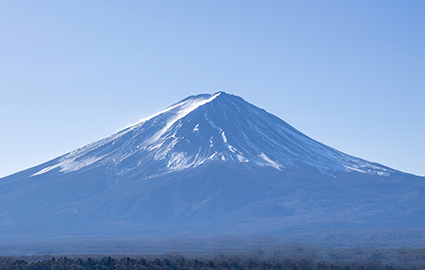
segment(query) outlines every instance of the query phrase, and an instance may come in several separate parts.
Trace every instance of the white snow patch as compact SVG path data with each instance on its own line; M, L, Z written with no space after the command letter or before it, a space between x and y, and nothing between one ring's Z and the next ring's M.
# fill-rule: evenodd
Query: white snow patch
M365 171L355 168L347 166L344 166L346 169L356 171L362 173L367 173Z
M237 155L237 158L239 162L248 162L250 161L241 155Z
M49 171L50 171L60 166L60 164L55 164L57 165L47 167L41 170L36 173L33 174L29 177L40 175L48 172Z
M159 148L159 149L154 156L154 159L157 160L161 160L166 158L167 154L171 152L176 144L177 144L179 140L176 138L171 141L171 142L166 145L163 146L165 147Z
M159 112L148 117L138 121L138 122L127 127L127 128L135 126L145 122L155 117L172 110L180 106L185 105L188 103L190 103L194 100L188 100L183 102L175 104ZM202 100L206 102L202 104L198 106L196 107L198 107L211 101L221 94L219 93L218 93L206 100ZM198 102L199 102L199 100L195 100ZM202 103L202 101L200 102ZM195 107L194 109L196 109Z
M225 133L226 132L222 131L221 135L224 142L225 143L227 143L227 139L225 135Z
M186 154L179 152L181 153L172 153L172 155L168 162L167 167L172 170L182 170L188 167L188 158L184 155Z
M279 170L281 170L281 168L282 166L277 163L276 162L272 160L262 152L259 156L260 157L265 161L266 161L267 165L275 168Z
M33 176L40 175L59 167L61 168L60 172L70 172L78 170L82 168L90 165L103 158L103 156L99 157L89 157L82 160L75 160L78 158L74 158L66 159L59 163L55 165L47 167L32 175L31 174L31 178Z
M89 157L85 159L77 161L78 160L71 160L63 162L62 163L61 165L60 165L62 169L61 172L69 172L78 170L82 168L90 165L103 158L103 156L99 157Z
M215 99L220 93L214 95L208 99L199 99L193 100L191 99L183 102L161 112L160 114L170 110L177 107L180 107L178 112L168 121L164 128L163 128L152 136L151 138L146 140L143 145L146 147L150 145L149 150L152 150L160 147L162 143L158 141L164 133L176 122L187 115L191 112L199 107L208 103Z
M228 149L233 153L236 153L237 149L232 146L233 145L228 145Z

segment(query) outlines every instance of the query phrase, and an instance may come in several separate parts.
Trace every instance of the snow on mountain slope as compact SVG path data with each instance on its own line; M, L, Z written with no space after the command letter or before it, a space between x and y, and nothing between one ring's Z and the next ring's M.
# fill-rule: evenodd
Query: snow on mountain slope
M395 171L384 166L366 161L343 153L309 138L278 118L236 96L221 92L212 95L206 94L189 97L148 118L141 121L111 136L71 152L60 158L57 164L46 167L31 176L37 176L53 171L65 173L87 169L91 167L103 166L113 169L114 173L121 175L137 170L143 170L144 178L194 167L212 161L238 162L272 167L278 170L285 170L286 166L298 167L306 165L330 176L337 171L354 171L372 175L388 175Z

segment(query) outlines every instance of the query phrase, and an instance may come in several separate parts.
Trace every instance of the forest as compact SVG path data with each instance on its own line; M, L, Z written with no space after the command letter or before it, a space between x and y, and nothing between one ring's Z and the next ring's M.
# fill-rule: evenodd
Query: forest
M99 259L94 259L90 257L84 259L80 258L76 259L65 257L47 259L29 262L24 259L18 259L10 257L0 257L0 270L46 270L50 269L67 270L131 270L141 269L152 270L192 270L205 269L244 270L242 269L259 270L335 270L346 270L350 269L355 270L359 269L366 270L372 269L374 270L416 269L423 269L422 267L410 266L402 266L391 263L374 262L362 263L357 262L345 263L339 263L322 261L320 262L302 259L294 261L290 259L270 260L265 261L250 259L241 259L233 258L208 260L204 259L187 259L183 257L175 258L152 259L125 257L120 258L106 257Z

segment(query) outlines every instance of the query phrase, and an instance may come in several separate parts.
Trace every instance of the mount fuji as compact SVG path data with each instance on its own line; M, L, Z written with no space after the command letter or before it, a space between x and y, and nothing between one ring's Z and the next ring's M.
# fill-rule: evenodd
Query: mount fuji
M116 236L138 234L147 235L193 233L205 234L224 233L261 233L282 234L302 228L307 231L327 229L371 229L384 230L422 228L425 223L425 178L405 173L343 153L306 136L282 120L234 95L218 92L187 97L158 113L110 136L42 164L0 179L0 234L12 237L16 235L60 236L67 235Z

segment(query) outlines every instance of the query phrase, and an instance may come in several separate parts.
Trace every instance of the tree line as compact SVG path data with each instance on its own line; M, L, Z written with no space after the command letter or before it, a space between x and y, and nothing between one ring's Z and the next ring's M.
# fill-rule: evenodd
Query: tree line
M61 257L57 259L54 257L47 260L33 262L29 263L24 260L10 260L0 269L9 270L210 270L214 269L233 270L243 270L247 269L254 270L350 270L367 270L371 269L378 270L390 270L407 269L399 266L389 265L383 265L375 263L364 264L354 263L350 265L340 265L324 262L316 262L304 260L297 261L293 261L289 259L277 262L258 261L249 259L244 261L230 260L222 260L218 261L195 259L186 259L182 257L171 260L166 258L149 260L143 259L136 259L128 257L117 259L108 257L98 260L92 258L82 259L72 259L65 257Z

